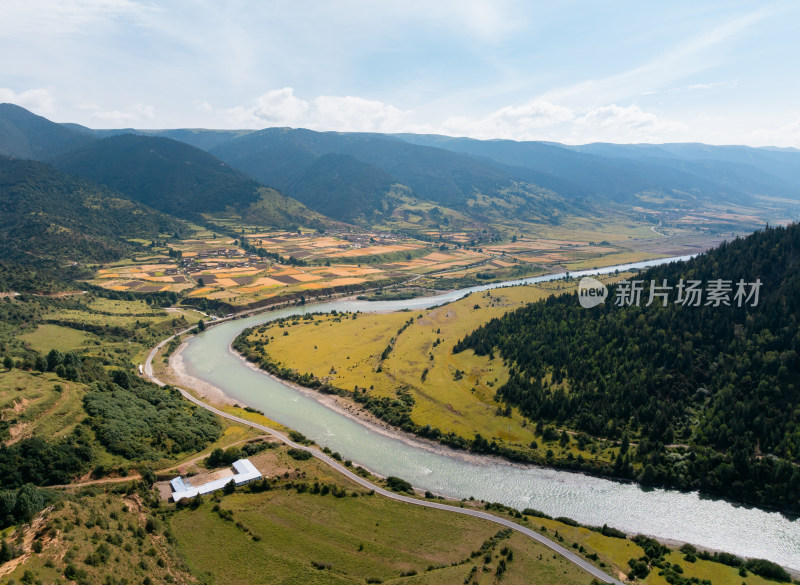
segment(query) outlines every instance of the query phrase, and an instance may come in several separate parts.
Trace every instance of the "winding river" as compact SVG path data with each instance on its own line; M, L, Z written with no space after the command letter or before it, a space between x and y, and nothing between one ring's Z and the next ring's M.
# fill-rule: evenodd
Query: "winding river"
M346 300L287 308L219 324L190 339L182 355L187 374L216 386L235 401L263 410L268 417L303 434L379 474L400 476L420 488L456 498L470 497L507 504L519 509L534 508L555 516L568 516L584 524L599 525L606 523L627 532L644 534L750 557L765 558L800 573L800 519L690 493L661 489L651 489L571 472L518 465L494 459L453 454L375 430L320 403L312 393L301 392L254 369L228 349L232 339L245 328L284 316L314 311L359 311L366 312L429 308L477 292L503 286L518 285L562 278L563 273L468 288L436 296L400 301L373 302ZM673 260L684 260L687 256L569 273L574 277L656 265Z

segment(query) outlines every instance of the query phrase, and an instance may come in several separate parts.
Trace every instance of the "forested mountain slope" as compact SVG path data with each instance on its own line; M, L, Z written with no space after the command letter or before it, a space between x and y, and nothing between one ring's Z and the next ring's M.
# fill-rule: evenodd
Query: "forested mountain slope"
M472 349L481 356L497 352L510 368L510 380L497 391L499 399L517 407L532 419L622 440L626 451L628 441L638 441L638 448L616 459L618 474L632 476L636 464L640 482L712 491L748 501L797 511L800 507L800 328L800 224L788 227L770 228L725 244L690 261L655 267L635 277L643 288L640 305L618 306L617 299L626 284L612 286L606 303L590 309L581 308L576 294L565 294L530 305L486 324L455 345L454 352ZM677 304L680 281L699 280L705 293L698 306ZM730 281L729 306L716 304L706 291L719 279ZM647 307L651 284L671 286L666 306L659 296ZM738 280L744 280L746 294L753 292L750 284L760 280L759 299L736 298Z
M258 183L201 150L170 139L124 134L103 139L54 160L55 167L112 187L132 198L165 212L185 216L208 211L219 211L231 207L244 207L258 200Z
M789 149L783 151L739 146L716 146L700 144L592 144L577 146L531 141L481 140L433 135L402 134L397 137L414 144L436 147L498 163L529 170L532 181L560 193L569 199L589 198L605 201L632 201L643 195L667 196L674 201L702 201L747 204L761 196L779 196L794 199L800 198L800 151Z
M160 234L172 234L184 229L183 222L126 198L106 188L63 173L43 163L0 157L0 256L3 260L34 265L42 263L56 264L79 262L104 262L117 260L137 246L127 240L133 238L157 239Z
M305 204L323 213L331 206L322 186L333 182L333 196L346 196L355 209L335 211L370 220L372 214L396 205L388 191L394 183L407 187L416 199L443 206L478 217L502 208L513 210L500 215L532 219L551 218L571 209L561 197L534 184L532 180L533 173L526 169L509 169L504 166L438 148L416 145L385 135L362 133L316 132L304 129L270 128L241 136L217 145L210 152L262 182L287 192ZM502 204L489 209L481 200L486 197L495 199Z
M0 106L0 155L41 160L49 158L90 143L95 139L84 133L50 121L45 118L36 115L21 107L3 102Z
M175 216L200 221L203 215L232 212L262 224L285 228L298 225L323 225L326 219L294 200L266 187L203 150L172 139L130 134L122 134L99 140L86 147L68 153L54 160L55 166L69 172L112 187L129 197Z

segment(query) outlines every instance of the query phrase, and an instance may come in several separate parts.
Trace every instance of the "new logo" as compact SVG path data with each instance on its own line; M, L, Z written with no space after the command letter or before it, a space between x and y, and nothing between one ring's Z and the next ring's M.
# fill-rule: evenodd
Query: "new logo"
M606 299L608 295L608 289L602 282L592 277L584 277L579 281L578 292L578 297L581 306L585 308L591 308L603 303Z

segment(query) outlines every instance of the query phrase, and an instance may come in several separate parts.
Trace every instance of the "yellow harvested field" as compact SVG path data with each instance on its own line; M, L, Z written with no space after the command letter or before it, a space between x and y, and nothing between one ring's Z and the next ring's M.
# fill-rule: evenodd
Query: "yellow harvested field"
M228 299L237 296L236 294L230 291L226 290L218 291L213 293L206 295L207 298L220 300L221 299Z
M431 254L430 254L423 257L423 260L431 261L436 262L442 262L454 260L456 259L452 256L447 254L436 252Z
M230 287L234 287L238 286L238 283L237 283L233 280L229 278L218 278L216 282L217 286Z
M365 279L353 278L340 278L321 282L310 282L302 284L298 287L301 289L308 290L316 290L331 287L345 285L359 284L365 281Z
M298 273L291 276L301 282L308 282L321 279L323 277L317 274L307 273Z
M211 291L214 290L212 287L203 287L201 288L196 290L190 293L189 292L189 296L195 296L202 295Z
M400 252L413 249L417 249L420 246L396 245L390 245L386 246L373 246L362 248L358 248L336 253L336 256L343 257L350 257L374 255L378 255L396 252Z
M145 275L140 277L143 280L154 282L172 283L174 279L170 276L153 276Z
M256 274L262 271L261 269L252 267L243 267L232 271L227 267L222 269L216 269L208 271L208 273L212 273L219 278L231 278L241 276L247 276Z
M338 266L336 267L325 268L325 272L339 276L348 277L346 276L363 275L381 272L381 270L376 268L343 267Z
M323 283L308 283L301 286L301 288L305 288L309 289L314 288L320 288L347 285L359 284L365 281L367 279L361 278L350 277L352 278L341 278L329 280Z
M429 424L445 433L452 431L470 440L476 433L524 448L533 440L533 429L515 409L510 418L494 416L498 405L493 399L497 389L508 379L508 371L501 359L475 355L471 350L454 355L451 348L459 340L482 324L509 311L552 294L563 292L576 285L557 281L548 283L499 289L473 294L461 300L430 310L384 314L359 314L356 318L325 316L293 325L284 324L287 335L279 335L271 328L264 334L274 336L268 347L268 354L275 360L300 372L308 372L341 388L371 388L370 394L394 397L398 387L408 387L415 400L411 418L419 425ZM394 342L387 358L380 359L393 337ZM323 287L322 283L313 283L308 287ZM410 319L410 324L398 333Z
M113 285L108 287L106 287L112 290L121 291L125 291L129 289L129 287L124 285Z

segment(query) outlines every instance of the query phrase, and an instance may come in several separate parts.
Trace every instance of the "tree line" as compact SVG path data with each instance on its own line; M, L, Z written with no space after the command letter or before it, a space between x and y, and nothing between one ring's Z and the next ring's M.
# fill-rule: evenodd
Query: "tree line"
M607 302L591 309L581 308L575 293L566 293L532 304L491 321L459 341L452 350L457 353L471 348L478 355L499 355L509 367L509 381L497 390L497 399L518 407L526 417L616 440L638 439L637 448L619 455L614 464L616 474L650 484L718 492L734 499L796 511L800 508L800 431L797 384L800 379L800 329L798 323L800 296L800 225L768 228L716 248L688 262L654 267L634 278L647 282L726 279L763 282L756 307L663 305L618 306L614 301L619 285L611 286Z

